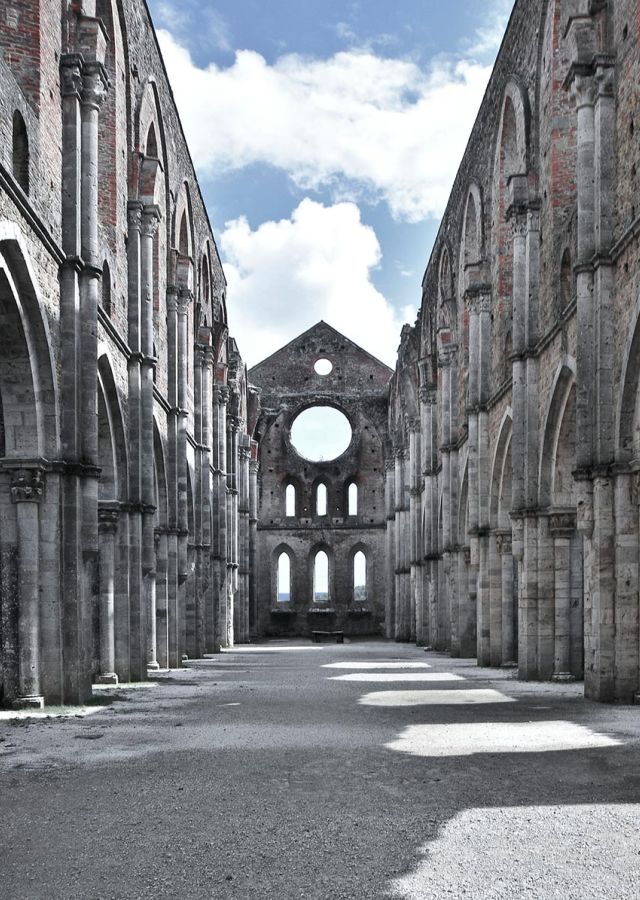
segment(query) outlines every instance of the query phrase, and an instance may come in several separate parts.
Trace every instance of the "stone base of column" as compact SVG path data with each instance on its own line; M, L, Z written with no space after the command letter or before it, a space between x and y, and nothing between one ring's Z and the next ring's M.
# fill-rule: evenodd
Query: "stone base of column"
M503 663L502 663L499 668L504 669L510 669L517 668L519 664L515 661L508 661Z
M551 680L556 683L572 683L576 681L576 677L570 673L554 673Z
M95 680L95 684L110 685L117 685L119 682L118 677L116 673L105 673L97 676Z
M640 692L636 692L634 695L633 699L633 703L636 705L640 705Z
M158 671L160 668L158 662L151 662L147 664L147 670L150 671Z
M32 696L28 696L15 699L12 703L12 708L15 710L30 709L44 709L44 697L34 695Z

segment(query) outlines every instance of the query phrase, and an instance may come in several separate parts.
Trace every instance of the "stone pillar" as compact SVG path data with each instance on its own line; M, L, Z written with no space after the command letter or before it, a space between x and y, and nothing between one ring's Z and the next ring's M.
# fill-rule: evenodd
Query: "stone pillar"
M394 458L385 460L385 497L386 519L386 588L385 611L385 638L394 640L398 599L396 595L396 583L395 571L396 567L395 554L395 463Z
M99 565L100 585L99 608L99 673L95 681L100 684L118 684L115 661L115 553L119 514L116 507L100 506L98 514L99 526Z
M212 576L212 495L213 488L212 479L213 408L213 370L215 359L212 348L208 347L203 352L202 386L201 481L202 583L201 589L204 607L203 614L204 618L203 653L213 653L215 645L215 606L217 595Z
M229 397L229 390L222 382L225 373L219 368L217 375L214 410L215 422L215 469L214 508L217 531L215 567L217 578L217 586L216 651L227 646L229 627L228 589L227 584L228 574L227 533L227 408Z
M502 555L500 551L501 541L501 533L492 531L489 536L489 612L490 666L500 666L503 661L503 610L502 587Z
M553 680L563 682L576 680L572 671L571 654L572 635L571 622L571 602L572 598L571 583L571 545L576 526L575 514L571 512L560 512L550 515L549 528L554 544L554 590L555 604Z
M167 366L169 410L167 416L167 494L168 516L167 543L167 631L168 665L171 669L179 667L181 660L179 653L179 599L178 504L178 436L179 432L178 379L178 301L176 288L168 285L166 298L167 318Z
M155 549L157 562L156 589L156 616L157 628L156 633L157 663L160 668L169 668L169 656L168 607L168 536L166 530L158 529L155 533Z
M154 478L155 463L153 449L153 393L156 362L154 354L153 324L153 242L161 217L159 207L147 205L142 209L140 239L140 354L140 491L142 507L142 545L141 552L143 607L145 620L146 644L146 667L150 670L158 670L156 642L157 625L156 620L156 562L154 529L156 506Z
M407 506L408 485L406 480L407 468L407 452L403 449L396 449L395 454L395 526L394 530L395 536L396 609L395 636L395 641L407 641L411 639L410 604L410 568L409 563L410 545L409 522Z
M44 490L44 473L41 469L23 468L14 471L11 486L11 496L16 509L18 548L18 583L19 605L18 615L19 669L19 695L13 702L14 708L43 708L44 699L41 693L40 622L40 565L39 506Z
M240 422L236 416L227 416L227 534L228 544L227 567L228 610L227 627L228 646L233 647L239 635L239 625L237 603L238 579L238 539L239 535L238 526L238 478L239 448L238 443Z
M238 475L238 541L239 607L240 641L247 642L249 637L249 494L250 439L245 433L240 436Z
M249 601L250 605L249 614L249 640L257 639L259 629L258 612L258 571L257 548L258 502L258 473L259 469L258 456L258 443L252 440L251 449L251 457L249 465Z
M178 654L180 661L187 656L187 580L190 574L188 554L188 487L187 432L188 416L187 405L188 379L188 311L193 299L191 291L181 287L178 293L177 328L177 399L178 403L177 432L178 517Z
M411 640L418 640L422 630L421 589L422 585L421 576L421 501L422 497L421 482L421 448L420 419L412 419L408 422L410 445L409 450L410 472L410 506L409 515L410 549L409 553L410 573L410 602Z
M508 667L515 665L517 630L517 624L514 614L513 568L514 569L512 550L512 531L500 531L497 535L497 550L501 566L501 583L502 623L501 632L502 640L501 657L502 665Z

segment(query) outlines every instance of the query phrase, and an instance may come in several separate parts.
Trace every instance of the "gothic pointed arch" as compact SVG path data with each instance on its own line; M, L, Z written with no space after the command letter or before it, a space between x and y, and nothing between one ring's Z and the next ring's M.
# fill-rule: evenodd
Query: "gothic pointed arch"
M575 360L567 356L560 365L556 373L544 422L539 477L539 503L541 507L574 505L572 472L575 465L575 394L576 372Z

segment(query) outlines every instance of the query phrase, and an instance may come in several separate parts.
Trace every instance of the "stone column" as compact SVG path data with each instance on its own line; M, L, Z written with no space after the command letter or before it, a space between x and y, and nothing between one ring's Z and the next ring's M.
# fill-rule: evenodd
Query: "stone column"
M554 545L554 593L555 603L554 632L554 654L552 680L561 682L575 681L571 666L571 602L572 598L571 583L571 541L576 528L575 513L566 511L553 513L549 520L549 529Z
M385 637L392 640L395 636L395 625L397 614L397 605L398 599L396 595L395 572L396 567L395 558L395 537L394 533L395 521L395 463L394 458L385 460L385 497L386 519L386 588L385 611Z
M186 658L187 638L187 580L190 574L188 554L188 474L187 451L187 430L188 418L187 403L188 381L188 311L193 299L191 291L186 288L180 288L178 294L177 339L177 395L178 405L177 438L178 513L178 655L180 660Z
M395 529L396 616L395 627L395 641L409 641L411 636L410 613L410 599L409 595L410 585L410 570L408 563L410 544L410 536L408 530L408 518L406 514L406 496L408 488L406 481L406 460L407 454L404 449L396 449L395 454Z
M239 510L239 550L238 563L239 567L240 639L243 643L249 640L249 500L249 487L250 440L246 434L242 434L239 450L239 475L238 482L239 492L238 496Z
M140 403L140 479L142 510L142 546L141 551L143 606L145 617L146 645L146 665L149 670L158 670L156 642L157 625L156 618L156 562L154 529L156 506L154 478L155 463L153 449L153 393L156 362L154 352L153 329L153 243L161 218L158 206L145 206L142 211L140 239L140 305L141 350L140 369L141 384Z
M99 609L99 662L100 670L95 682L100 684L118 684L118 677L115 670L115 560L116 539L119 515L118 508L100 505L98 513L99 529L99 564L100 586Z
M167 365L169 410L167 416L167 492L168 514L167 545L167 625L168 667L173 668L179 667L181 660L179 653L179 562L178 543L179 535L178 520L179 516L178 505L179 483L178 474L178 436L179 432L178 379L178 301L176 288L168 285L166 298L167 318Z
M258 443L252 440L251 449L251 458L249 466L249 592L250 609L249 628L249 637L251 641L257 638L259 627L258 604L257 534L258 516L258 473L259 469L258 456Z
M229 390L222 382L225 373L218 369L218 378L215 391L216 401L214 406L215 426L215 472L214 509L216 513L217 532L215 568L217 575L217 584L216 651L227 645L229 610L227 581L228 575L227 534L227 408L229 397Z
M212 348L207 347L203 354L202 386L201 481L201 491L202 571L202 591L204 611L203 653L213 653L215 645L215 604L217 600L217 594L212 575L212 492L214 488L212 481L213 405L213 370L215 359Z
M227 582L228 596L227 637L229 646L233 646L238 638L238 611L236 607L238 586L238 455L239 421L237 417L227 415Z
M409 449L410 471L410 508L409 515L410 549L409 561L410 565L411 629L411 639L421 641L422 632L421 571L422 556L421 551L421 502L422 498L421 481L421 446L420 419L411 419L408 423L410 445Z
M16 509L18 548L19 594L18 629L19 651L19 697L13 701L14 708L43 708L44 699L41 693L40 622L40 565L39 506L44 490L44 473L41 469L23 468L14 471L11 486L11 496Z
M501 662L503 666L508 667L515 665L517 628L514 613L513 570L514 566L512 552L512 531L499 531L497 535L497 549L501 570L501 590L502 612L501 635L502 639L501 656Z
M157 628L156 635L157 663L160 668L169 668L168 631L168 536L166 530L158 528L155 532L155 548L157 563L156 590L156 616Z

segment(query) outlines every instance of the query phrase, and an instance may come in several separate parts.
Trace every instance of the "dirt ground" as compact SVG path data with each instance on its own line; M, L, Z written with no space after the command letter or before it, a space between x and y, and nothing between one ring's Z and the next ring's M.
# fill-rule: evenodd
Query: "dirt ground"
M425 898L616 898L640 898L640 707L605 707L582 699L582 686L518 683L512 670L494 671L413 647L377 641L318 646L302 641L246 646L156 677L147 684L95 690L95 704L83 710L54 710L50 718L0 713L0 897L15 900L191 900L197 898L313 898L319 900L421 900Z

